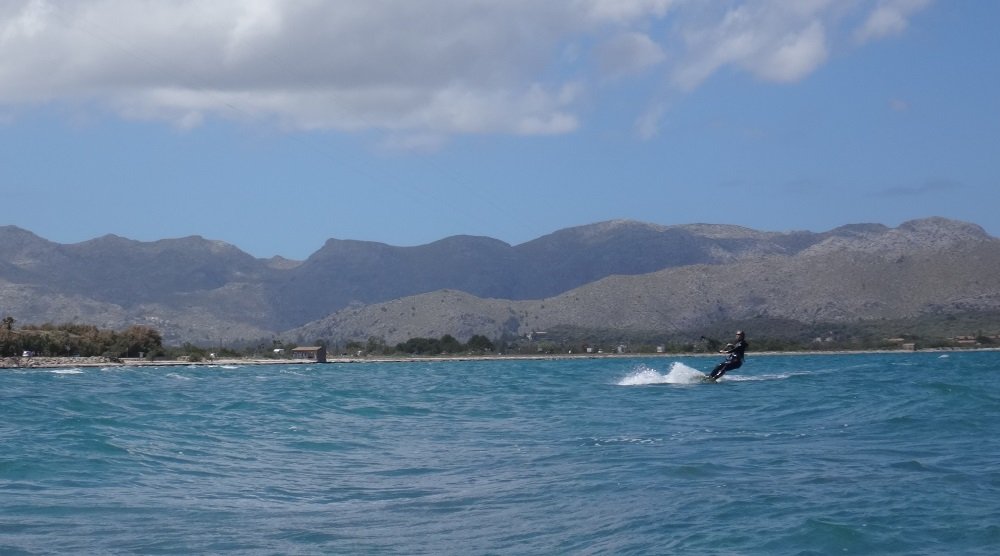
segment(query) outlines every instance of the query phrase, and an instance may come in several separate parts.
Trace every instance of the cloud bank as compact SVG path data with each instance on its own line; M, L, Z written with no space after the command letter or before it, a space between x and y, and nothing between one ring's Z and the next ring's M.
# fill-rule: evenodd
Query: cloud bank
M365 0L329 2L321 0L8 0L0 6L0 106L5 110L55 103L100 107L128 118L166 121L180 127L195 127L208 118L246 119L294 130L383 131L405 143L429 143L454 134L495 133L529 135L570 133L581 127L581 108L600 96L602 85L653 75L675 91L693 92L720 69L732 68L768 82L792 83L817 70L840 43L860 44L903 32L913 16L928 6L926 0L837 1L829 0L759 0L704 2L687 0ZM650 106L661 105L651 90Z

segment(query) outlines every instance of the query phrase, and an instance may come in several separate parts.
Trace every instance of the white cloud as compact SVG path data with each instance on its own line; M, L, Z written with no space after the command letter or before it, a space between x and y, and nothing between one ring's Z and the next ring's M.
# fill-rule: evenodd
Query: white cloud
M656 136L659 132L660 122L666 110L666 107L663 102L657 102L645 110L636 120L634 125L637 135L643 139L649 139Z
M415 133L564 133L578 126L571 109L573 81L538 79L560 39L593 24L570 18L565 8L536 7L536 3L453 0L418 2L395 0L344 2L262 0L246 1L231 0L160 2L149 0L30 0L0 8L0 104L91 99L117 108L128 117L165 119L183 127L198 123L198 114L273 119L290 128L313 129L411 128Z
M867 41L901 33L907 28L909 19L911 15L927 7L931 0L882 0L870 14L861 27L857 30L855 35L858 42L863 43Z
M681 89L692 90L721 68L732 65L750 72L759 78L771 81L786 82L800 79L814 70L826 60L828 49L824 15L828 15L829 3L818 1L790 3L777 1L749 2L728 10L705 22L692 22L681 35L682 62L674 69L673 80Z
M674 0L578 0L576 7L593 20L600 23L610 21L622 23L644 18L651 15L661 17L674 5L678 3Z
M6 23L0 33L0 41L6 42L21 39L30 39L44 30L46 20L52 9L44 0L32 0L18 12L9 11L5 15Z
M803 29L791 32L781 38L770 48L756 59L750 60L746 64L751 71L766 79L774 81L795 81L810 73L827 59L827 50L824 25L817 21L813 21Z
M598 47L597 57L602 73L615 77L638 73L665 60L665 55L661 47L648 36L637 32L627 32L615 36Z
M719 71L730 68L746 71L761 80L780 83L796 82L806 77L823 65L845 34L842 29L860 15L867 22L853 34L858 43L900 33L915 14L930 5L930 0L860 0L849 2L838 0L745 0L740 2L715 2L685 5L699 8L686 10L676 6L675 34L668 38L666 52L671 62L670 81L679 90L692 92ZM662 113L662 100L654 99L651 103L654 107L642 122L641 136L656 135L653 114Z
M866 22L855 34L862 41L900 32L927 0L860 0L846 4L833 0L737 0L710 3L687 0L395 0L172 0L6 0L0 4L0 107L9 112L24 104L60 102L111 107L125 117L168 121L184 129L199 125L205 118L222 117L268 122L290 129L383 130L398 144L430 145L449 135L466 133L561 134L580 128L580 102L603 76L622 78L664 71L681 91L693 91L718 70L731 66L766 81L789 82L804 78L825 62L831 48L831 30L845 22L844 11L861 13ZM664 104L657 91L642 125L651 136Z

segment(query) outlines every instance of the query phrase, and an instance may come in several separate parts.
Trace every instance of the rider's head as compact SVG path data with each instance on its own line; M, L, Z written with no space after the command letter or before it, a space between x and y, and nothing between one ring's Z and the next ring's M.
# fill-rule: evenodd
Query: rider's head
M742 338L746 336L742 330L738 330L737 332L736 330L736 335L738 338Z

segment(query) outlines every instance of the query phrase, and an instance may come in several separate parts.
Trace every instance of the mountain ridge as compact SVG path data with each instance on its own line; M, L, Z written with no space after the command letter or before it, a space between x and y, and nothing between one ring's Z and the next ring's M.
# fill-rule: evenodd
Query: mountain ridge
M54 243L13 225L0 228L0 308L21 323L86 322L118 329L135 323L156 325L168 342L241 342L282 334L305 338L341 340L435 331L446 323L468 333L522 334L536 326L594 326L613 323L625 329L638 329L638 322L608 318L625 307L644 318L651 328L670 330L682 326L706 326L725 318L758 314L793 319L894 318L933 306L951 311L993 307L999 286L982 267L998 271L998 241L975 224L934 217L906 222L893 229L880 224L849 224L824 232L769 232L722 224L663 225L616 219L564 229L515 246L483 236L457 235L419 246L399 247L377 242L331 239L304 261L256 258L227 243L198 236L143 242L111 235L73 244ZM922 292L912 307L901 300L891 272L899 269L922 279L903 283ZM418 325L399 306L401 302L433 316L425 301L455 308L439 314L439 322ZM397 316L394 323L365 316L367 309ZM795 311L778 307L793 294ZM729 290L749 292L733 301L727 298ZM869 305L837 301L828 292ZM462 292L472 298L437 292ZM863 282L843 277L868 276ZM651 295L660 289L670 296Z

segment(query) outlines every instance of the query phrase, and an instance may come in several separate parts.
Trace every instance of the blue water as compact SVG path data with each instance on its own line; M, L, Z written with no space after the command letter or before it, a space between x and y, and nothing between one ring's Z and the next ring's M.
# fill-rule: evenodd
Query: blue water
M698 382L715 359L669 357L622 359L342 364L279 366L0 370L0 554L207 554L908 554L996 554L1000 546L1000 352L955 352L873 355L755 356L716 385Z

